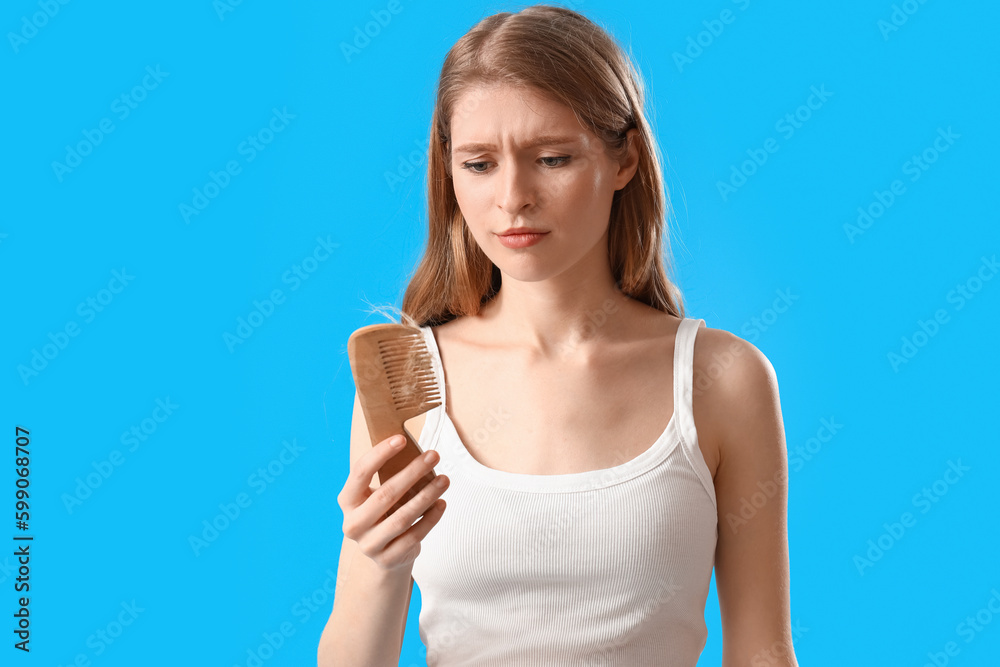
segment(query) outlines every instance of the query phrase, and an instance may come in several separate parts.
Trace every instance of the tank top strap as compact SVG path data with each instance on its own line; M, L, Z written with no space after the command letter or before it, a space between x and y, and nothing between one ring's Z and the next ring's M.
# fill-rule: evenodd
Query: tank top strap
M675 338L674 357L674 409L682 447L690 462L712 500L713 504L716 502L714 484L710 471L704 459L698 440L693 413L694 361L694 346L698 330L706 326L704 319L684 318L679 325Z
M430 326L425 325L418 327L423 334L426 347L431 359L433 372L439 396L440 405L427 411L422 429L418 439L418 444L422 451L434 450L445 453L453 460L451 455L455 453L455 447L445 438L440 438L440 432L445 425L446 415L445 411L446 399L446 380L439 350L434 332ZM454 464L450 462L442 467L435 468L440 472L450 472L450 467Z

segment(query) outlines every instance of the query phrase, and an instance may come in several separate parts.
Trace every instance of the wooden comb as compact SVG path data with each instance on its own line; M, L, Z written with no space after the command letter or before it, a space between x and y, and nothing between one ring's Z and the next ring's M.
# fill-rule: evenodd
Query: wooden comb
M352 333L348 341L348 355L358 395L373 446L393 435L401 433L407 439L404 447L378 470L379 484L383 484L423 453L418 444L404 426L404 422L441 404L439 392L430 355L421 329L392 322L361 327ZM408 501L437 476L432 469L415 483L385 515L387 517Z

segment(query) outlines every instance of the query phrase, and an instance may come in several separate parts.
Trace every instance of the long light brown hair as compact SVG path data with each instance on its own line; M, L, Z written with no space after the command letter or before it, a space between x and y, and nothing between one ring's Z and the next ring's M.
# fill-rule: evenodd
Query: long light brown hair
M663 255L671 251L664 224L669 205L661 171L658 149L643 112L644 94L642 79L629 57L606 31L579 13L563 7L535 4L516 13L502 12L484 18L454 44L443 62L431 124L428 161L428 198L429 230L426 250L407 287L402 302L403 319L420 326L440 324L464 315L473 315L500 290L501 272L479 247L464 220L455 195L451 172L451 120L455 114L473 113L478 103L473 95L457 110L456 104L463 94L479 85L502 84L530 88L570 107L582 125L603 140L611 159L622 160L627 156L627 130L637 128L638 170L626 186L613 194L609 225L609 260L618 288L628 296L676 317L685 316L681 292L665 273Z

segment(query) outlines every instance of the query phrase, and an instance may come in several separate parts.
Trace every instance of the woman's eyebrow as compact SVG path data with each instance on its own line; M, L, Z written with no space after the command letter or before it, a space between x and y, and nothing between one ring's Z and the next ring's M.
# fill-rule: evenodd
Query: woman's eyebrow
M520 146L524 149L531 148L541 145L557 145L568 144L577 142L578 138L574 136L562 135L540 135L529 140ZM477 142L463 144L454 150L455 153L469 153L493 150L496 148L493 144Z

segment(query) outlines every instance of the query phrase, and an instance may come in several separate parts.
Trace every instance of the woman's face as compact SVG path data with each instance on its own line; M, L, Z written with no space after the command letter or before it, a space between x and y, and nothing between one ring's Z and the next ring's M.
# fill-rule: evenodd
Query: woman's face
M458 101L451 121L452 171L456 199L468 226L481 249L505 274L522 281L537 281L575 269L588 271L590 262L607 262L607 232L613 193L625 186L636 170L635 149L627 165L610 159L600 139L582 126L568 106L546 99L531 89L492 86L470 89ZM503 245L499 236L509 228L529 227L545 232L533 246L515 248Z

